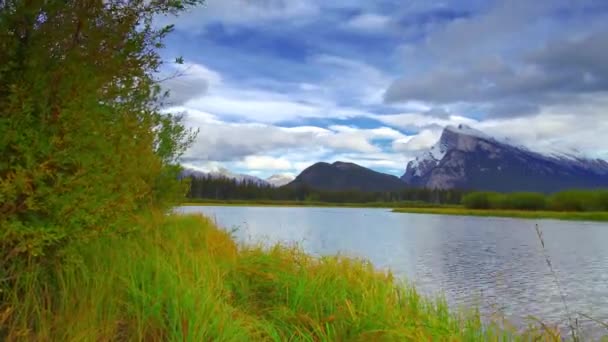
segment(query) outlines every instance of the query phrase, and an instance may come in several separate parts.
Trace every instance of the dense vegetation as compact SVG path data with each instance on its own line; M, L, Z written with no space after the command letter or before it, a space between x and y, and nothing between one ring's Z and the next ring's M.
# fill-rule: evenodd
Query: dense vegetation
M269 249L255 246L237 246L227 233L216 228L207 220L199 217L169 217L159 213L141 218L134 233L123 236L107 235L78 250L83 261L71 268L52 268L53 282L45 292L38 292L30 279L22 279L23 287L41 295L9 298L9 306L0 311L0 331L7 340L62 341L337 341L559 341L559 333L551 327L541 331L531 329L523 334L496 324L484 324L476 312L457 314L451 312L444 301L431 301L422 297L411 287L401 284L388 273L375 271L370 264L342 257L313 258L296 248L276 246ZM2 330L3 320L8 314L9 324ZM36 329L29 329L32 320L38 324Z
M546 210L541 211L506 209L472 209L461 207L451 207L441 206L429 207L405 205L405 206L394 207L393 211L403 213L444 215L467 216L494 217L519 218L524 219L549 219L575 221L589 221L608 222L608 212L595 212L550 211Z
M332 203L366 203L379 202L388 203L411 202L422 202L440 204L457 204L461 202L463 192L458 190L408 189L388 192L340 191L323 191L304 186L286 186L278 188L262 185L252 181L238 181L234 179L215 177L194 177L190 179L191 186L188 195L189 199L234 200L257 200L321 202Z
M506 209L538 211L540 210L555 211L583 212L600 211L608 211L608 190L572 190L555 193L551 195L547 195L536 193L510 193L506 194L489 192L475 192L467 194L463 197L462 202L466 208L473 209L497 209L502 210Z
M160 113L164 96L157 79L162 61L157 51L171 28L154 26L153 19L159 15L176 13L198 0L157 1L127 0L86 1L0 0L0 340L13 333L13 320L22 322L21 331L36 330L41 323L30 316L36 312L23 311L16 303L39 299L29 307L58 305L55 294L64 285L52 270L57 267L68 268L79 262L81 248L109 234L124 234L131 229L135 217L143 212L171 207L187 190L184 183L177 181L178 172L177 159L193 137L180 123L180 117Z

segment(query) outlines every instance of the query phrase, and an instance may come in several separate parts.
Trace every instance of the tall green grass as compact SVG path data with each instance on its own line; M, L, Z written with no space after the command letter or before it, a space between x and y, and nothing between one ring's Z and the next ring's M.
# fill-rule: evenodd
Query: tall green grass
M555 329L516 331L503 322L484 323L477 312L457 313L449 310L444 300L424 298L414 288L398 281L389 273L377 271L367 262L338 256L318 258L311 257L296 247L278 246L267 248L256 246L238 246L227 233L217 228L205 218L194 216L172 216L156 215L140 221L141 228L126 234L102 237L80 247L81 260L74 260L69 267L54 265L36 266L13 281L11 288L2 288L0 307L0 340L71 341L508 341L556 341L561 338Z

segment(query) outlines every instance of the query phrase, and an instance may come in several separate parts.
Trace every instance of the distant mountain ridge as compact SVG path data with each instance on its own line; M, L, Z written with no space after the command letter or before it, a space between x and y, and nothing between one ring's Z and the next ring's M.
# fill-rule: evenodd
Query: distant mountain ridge
M220 178L233 179L240 183L243 182L252 182L261 186L267 186L280 187L292 181L295 177L284 174L276 174L264 179L251 175L239 173L234 173L225 168L219 168L213 171L208 171L208 172L196 170L188 168L184 168L181 173L181 177L197 177L201 178L203 177Z
M225 168L219 168L216 170L208 172L195 170L186 168L182 172L182 177L203 177L220 178L233 179L240 183L243 182L252 182L262 186L266 186L270 185L267 181L258 177L246 174L234 173L229 170Z
M337 161L331 164L323 162L316 163L302 171L293 181L286 185L287 187L307 186L318 190L333 191L347 191L351 190L371 192L397 191L406 187L405 183L395 176L382 173L360 166L356 164Z
M544 154L512 144L508 141L501 141L465 125L446 127L437 143L408 164L406 171L401 178L404 182L413 187L448 189L456 188L463 189L498 191L502 192L523 191L551 192L574 188L589 188L608 187L608 162L598 159L589 159L575 154L561 153Z
M569 189L608 188L608 162L600 159L587 158L573 150L568 152L552 151L542 153L515 144L507 139L498 139L465 125L446 127L437 143L407 164L406 170L401 178L375 171L353 163L337 161L331 164L324 162L315 163L301 172L295 179L289 175L274 175L266 179L244 174L233 173L223 167L211 172L205 172L187 169L182 172L182 176L209 177L234 179L240 182L252 182L261 186L286 187L305 186L319 190L330 191L343 191L352 190L374 192L397 191L408 188L447 189L508 192L528 191L549 193Z

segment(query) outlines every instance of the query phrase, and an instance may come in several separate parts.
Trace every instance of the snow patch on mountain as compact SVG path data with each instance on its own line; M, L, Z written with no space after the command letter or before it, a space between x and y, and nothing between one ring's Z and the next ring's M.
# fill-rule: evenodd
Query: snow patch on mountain
M542 149L532 149L516 143L511 139L503 137L494 137L465 125L446 127L437 143L429 149L422 152L413 160L408 163L406 171L401 179L410 185L439 188L463 187L509 190L507 185L503 188L501 184L512 184L514 189L550 191L554 188L579 186L586 187L605 184L608 180L602 177L608 176L608 163L602 160L588 158L577 150L561 148L558 143Z
M488 141L506 145L532 153L538 154L549 158L556 159L574 161L588 160L589 158L579 150L562 146L557 142L553 144L544 146L536 146L532 148L516 142L511 137L505 136L491 136L477 129L471 127L465 124L461 124L457 126L450 125L445 127L445 131L451 132L460 135L464 135ZM430 151L424 151L419 155L420 159L430 158L439 161L443 158L447 149L445 145L441 145L441 140L432 147ZM429 157L429 152L432 154ZM437 153L439 151L442 153Z
M285 173L286 174L276 174L269 177L265 180L266 182L275 187L279 187L285 185L289 183L295 179L295 177L293 174L289 174Z

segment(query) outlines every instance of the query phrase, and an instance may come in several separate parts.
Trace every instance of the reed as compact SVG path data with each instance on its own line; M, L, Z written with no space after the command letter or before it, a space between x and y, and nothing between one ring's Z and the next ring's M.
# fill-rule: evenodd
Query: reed
M13 287L3 289L0 305L0 340L115 341L497 341L560 341L559 331L554 328L531 328L519 332L500 322L483 322L477 311L457 312L450 310L443 299L422 297L415 288L394 278L391 273L374 269L370 263L341 256L315 258L292 246L239 246L229 235L202 216L168 216L156 214L139 220L140 228L120 235L106 236L79 247L80 258L68 266L51 265L30 269L13 282Z

